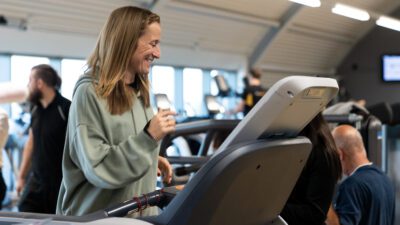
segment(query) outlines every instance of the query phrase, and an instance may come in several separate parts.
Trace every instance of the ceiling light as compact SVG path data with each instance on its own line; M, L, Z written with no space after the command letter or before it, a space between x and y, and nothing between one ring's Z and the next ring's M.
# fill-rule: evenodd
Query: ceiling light
M338 3L336 3L334 7L333 9L332 7L332 12L336 14L351 18L362 21L368 21L370 18L370 16L368 12L364 10L363 10L353 7Z
M321 4L320 0L290 0L290 1L305 5L311 7L320 7L321 5Z
M380 16L376 22L377 25L391 29L398 31L400 31L400 20L399 20L384 16Z

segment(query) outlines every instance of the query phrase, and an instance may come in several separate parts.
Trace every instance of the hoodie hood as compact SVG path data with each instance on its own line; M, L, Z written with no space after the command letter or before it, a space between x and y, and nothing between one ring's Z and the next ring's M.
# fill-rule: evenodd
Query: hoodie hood
M98 81L98 80L93 77L91 71L90 71L86 73L79 77L79 78L75 85L73 92L73 96L74 96L77 89L81 84L86 83L91 83L95 82L97 85Z

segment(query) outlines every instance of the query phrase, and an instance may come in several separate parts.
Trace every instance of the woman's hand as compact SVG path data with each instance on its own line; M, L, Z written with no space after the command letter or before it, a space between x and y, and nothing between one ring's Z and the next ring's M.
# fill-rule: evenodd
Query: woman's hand
M157 176L162 176L163 178L163 182L167 184L169 184L170 183L172 179L172 175L173 171L172 172L172 167L166 158L159 156L158 159L158 167Z
M175 130L176 121L175 121L174 117L176 114L175 112L168 110L161 110L152 118L149 125L147 129L147 131L151 136L151 137L157 141L159 141L163 138L168 134L174 132Z

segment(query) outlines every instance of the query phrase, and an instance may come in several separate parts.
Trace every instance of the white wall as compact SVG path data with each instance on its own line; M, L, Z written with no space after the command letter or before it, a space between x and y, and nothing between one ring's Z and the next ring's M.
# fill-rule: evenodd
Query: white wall
M400 38L400 32L395 31L379 27L376 27L357 44L345 59L338 68L338 74L343 78L345 86L353 99L365 99L367 103L367 106L376 104L382 102L386 102L391 104L400 102L400 83L386 83L381 80L381 71L380 58L382 54L393 53L400 54L400 48L399 42Z
M64 33L66 34L32 31L28 30L24 31L0 26L0 53L22 54L61 57L74 58L86 58L91 52L98 37ZM156 64L210 68L217 68L224 69L239 70L246 67L247 63L247 57L243 55L232 54L208 51L171 46L161 45L162 56L160 60L157 60Z
M34 31L25 31L4 27L0 27L0 52L4 53L21 54L38 55L59 57L82 58L86 58L95 44L96 37L81 36L68 34L47 33Z

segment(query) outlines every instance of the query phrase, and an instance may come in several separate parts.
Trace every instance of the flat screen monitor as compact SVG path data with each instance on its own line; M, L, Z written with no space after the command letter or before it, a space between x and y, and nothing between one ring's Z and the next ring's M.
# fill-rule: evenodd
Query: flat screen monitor
M399 82L400 80L400 54L385 54L381 56L381 70L382 80L385 82Z

